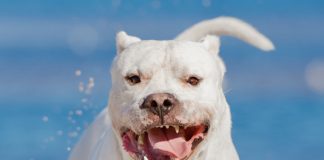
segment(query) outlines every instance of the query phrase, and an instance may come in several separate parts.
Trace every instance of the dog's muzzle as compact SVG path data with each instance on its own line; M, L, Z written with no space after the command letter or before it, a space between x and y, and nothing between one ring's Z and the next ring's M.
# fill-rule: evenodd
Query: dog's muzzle
M139 107L144 112L148 112L148 118L153 122L139 128L135 131L126 127L122 127L121 136L124 148L134 160L141 160L145 159L152 160L183 160L187 159L191 156L198 145L204 140L207 135L209 126L209 121L198 121L191 123L182 123L175 117L180 115L183 111L182 103L173 95L169 93L155 93L147 96Z
M143 103L140 107L142 109L146 109L155 115L159 116L161 125L165 124L164 123L164 116L168 114L173 108L179 107L179 102L172 94L168 93L158 93L154 94L151 94L145 98L144 102Z

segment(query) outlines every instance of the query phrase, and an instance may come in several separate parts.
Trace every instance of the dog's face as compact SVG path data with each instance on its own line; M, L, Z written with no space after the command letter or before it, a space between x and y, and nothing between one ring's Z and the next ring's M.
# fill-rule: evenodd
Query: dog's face
M201 145L218 126L219 119L226 108L224 95L222 89L222 82L225 70L223 63L218 54L219 50L219 41L217 37L208 36L200 42L180 41L143 41L122 32L117 35L117 43L118 53L114 61L111 72L112 76L112 89L110 93L109 113L112 121L113 127L120 143L125 151L134 159L163 159L167 160L172 159L190 159L192 155L197 153Z

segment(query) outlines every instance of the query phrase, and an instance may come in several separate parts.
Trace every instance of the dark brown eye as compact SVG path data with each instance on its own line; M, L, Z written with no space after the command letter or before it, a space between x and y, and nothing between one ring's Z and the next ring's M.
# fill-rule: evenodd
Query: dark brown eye
M195 86L199 84L200 80L199 78L193 76L188 78L187 83L193 86Z
M139 76L135 75L130 75L132 76L127 76L126 79L130 84L136 84L141 82L141 80Z

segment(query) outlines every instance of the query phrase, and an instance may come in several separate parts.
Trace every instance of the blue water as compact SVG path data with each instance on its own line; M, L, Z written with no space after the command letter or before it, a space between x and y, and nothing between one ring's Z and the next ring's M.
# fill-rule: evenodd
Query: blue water
M294 1L264 0L228 1L219 0L213 1L176 0L154 1L89 1L42 1L38 0L24 1L14 0L10 1L0 0L0 158L6 160L51 160L66 159L70 149L78 139L83 130L106 104L110 85L109 68L115 53L114 36L116 31L125 30L144 39L171 39L188 26L201 20L223 15L227 15L239 17L251 23L273 40L276 46L276 51L266 54L233 38L223 37L222 42L221 54L227 66L227 82L226 95L232 111L233 119L233 139L241 158L251 160L324 159L324 129L322 123L324 119L324 93L310 88L306 80L305 74L307 66L315 60L324 61L324 32L323 28L324 2L319 0L310 2L305 0ZM90 95L78 92L79 82L87 82L90 76L95 78L95 87ZM79 68L83 74L79 77L74 74ZM82 110L81 116L75 113Z

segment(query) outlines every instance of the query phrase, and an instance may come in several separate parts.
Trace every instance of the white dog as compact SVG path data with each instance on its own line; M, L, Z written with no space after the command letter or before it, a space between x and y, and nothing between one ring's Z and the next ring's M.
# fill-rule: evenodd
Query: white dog
M152 160L235 160L239 159L231 138L231 114L222 89L222 83L225 71L225 67L219 55L220 42L217 36L222 35L228 35L236 37L261 49L267 51L274 49L273 43L251 26L237 19L228 17L220 17L198 23L181 34L174 40L165 41L145 40L128 35L124 32L118 32L117 37L117 55L113 63L111 71L112 85L108 106L88 129L70 155L70 160L141 160L145 159Z

